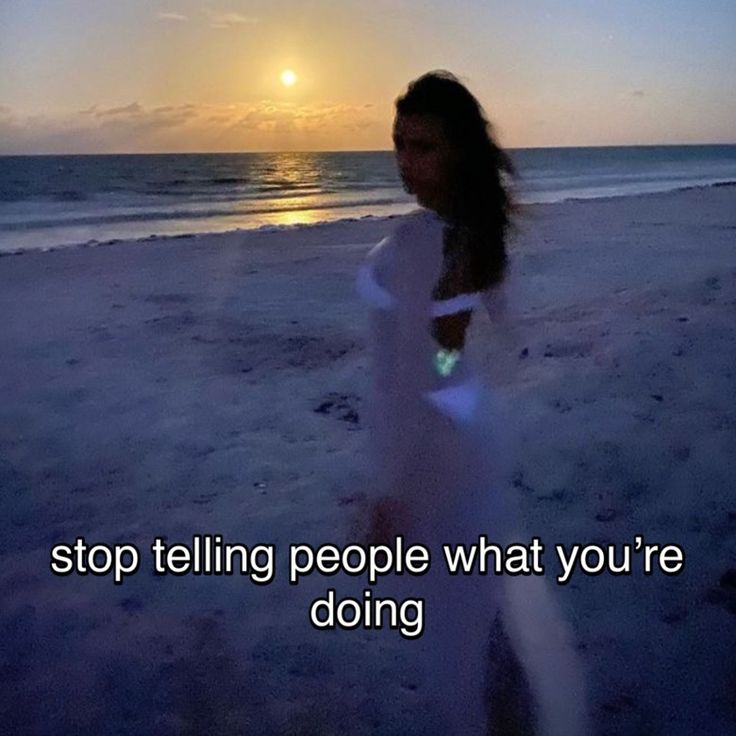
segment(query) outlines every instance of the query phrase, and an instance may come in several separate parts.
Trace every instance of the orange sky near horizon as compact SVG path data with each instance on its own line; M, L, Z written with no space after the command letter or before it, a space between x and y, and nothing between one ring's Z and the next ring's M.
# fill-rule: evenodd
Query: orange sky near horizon
M0 5L0 153L208 152L389 149L393 101L408 81L433 68L448 68L463 79L484 105L503 145L511 147L735 142L736 101L731 92L736 76L732 43L736 29L736 6L719 0L702 7L695 23L686 0L653 0L645 6L632 0L601 6L586 0L560 0L555 3L459 0L451 7L434 0L375 0L370 6L350 0L311 0L231 1L213 10L191 0L113 2L109 0L9 0ZM289 87L280 80L285 69L293 70L297 80Z

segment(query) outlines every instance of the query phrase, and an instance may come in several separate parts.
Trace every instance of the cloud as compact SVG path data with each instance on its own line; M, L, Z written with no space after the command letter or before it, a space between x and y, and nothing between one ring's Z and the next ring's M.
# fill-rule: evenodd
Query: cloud
M259 22L257 18L244 16L235 12L221 12L207 11L210 17L210 27L219 29L228 28L236 25L249 24L255 24Z
M632 100L642 100L650 96L651 92L641 89L628 89L622 88L616 92L616 99L622 103L631 103Z
M166 106L154 108L152 112L155 113L178 112L191 111L196 111L198 106L191 104L183 104L185 105L173 106Z
M328 126L338 126L351 129L360 129L375 124L372 118L366 117L364 106L327 103L297 106L295 103L266 101L242 108L230 127L246 131L265 131L316 132Z
M156 146L160 132L182 130L200 114L197 106L190 104L160 107L147 111L138 101L125 106L101 110L97 104L69 115L51 117L40 115L25 116L15 115L8 108L8 117L0 116L0 152L35 153L41 152L56 153L134 151Z
M94 113L96 117L104 117L109 116L138 114L142 112L143 108L136 102L124 107L119 107L106 110L101 110Z
M179 22L187 21L188 20L187 16L174 12L158 12L157 16L159 20Z
M183 127L192 119L198 117L199 113L195 105L166 106L147 111L137 103L122 108L118 108L107 112L106 119L101 122L100 129L115 130L125 137L133 135L144 138L149 134L161 129Z
M196 104L164 105L149 109L137 102L107 109L97 105L66 115L49 117L14 115L9 108L0 107L0 153L90 153L180 151L302 150L312 147L327 149L346 148L379 138L381 129L375 112L360 105L337 104L332 102L304 105L286 101L263 100L252 104Z

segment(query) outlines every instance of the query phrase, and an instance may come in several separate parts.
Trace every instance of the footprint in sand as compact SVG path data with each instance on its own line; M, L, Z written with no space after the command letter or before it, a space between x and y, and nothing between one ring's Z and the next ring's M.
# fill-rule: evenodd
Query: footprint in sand
M317 413L333 416L340 420L356 425L360 423L360 419L359 414L355 406L360 402L360 398L354 394L341 394L334 392L329 392L319 406L312 410Z
M562 413L567 413L572 411L572 405L564 400L556 399L552 401L551 405L557 412Z
M547 344L544 353L544 357L549 358L565 358L569 357L578 358L584 358L591 354L592 348L591 342L571 342L561 341L553 344Z
M162 293L158 294L154 293L146 297L144 301L161 305L174 304L181 304L190 303L192 300L192 296L184 293Z
M164 332L177 332L182 329L193 325L197 322L193 312L187 310L182 313L153 318L145 320L145 324L151 325Z
M730 568L721 575L717 586L712 588L706 593L705 600L709 603L723 606L732 614L736 615L736 568Z
M309 369L316 369L330 366L335 361L354 351L357 347L355 342L347 338L336 336L325 338L313 336L296 335L280 339L282 350L287 353L287 364L292 367L299 367Z

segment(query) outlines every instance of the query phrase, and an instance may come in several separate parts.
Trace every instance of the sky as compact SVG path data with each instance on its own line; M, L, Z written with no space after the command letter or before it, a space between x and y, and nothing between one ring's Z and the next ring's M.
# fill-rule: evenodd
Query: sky
M432 69L446 68L460 77L483 104L502 145L512 147L716 143L736 143L736 0L341 0L148 0L0 0L0 154L288 151L390 149L393 102L411 80ZM297 79L292 86L283 85L280 74L289 68Z

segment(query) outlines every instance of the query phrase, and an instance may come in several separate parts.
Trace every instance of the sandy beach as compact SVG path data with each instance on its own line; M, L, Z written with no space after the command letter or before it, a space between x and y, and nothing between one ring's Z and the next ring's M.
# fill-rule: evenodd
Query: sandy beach
M395 631L314 631L308 620L309 603L331 585L317 576L294 588L284 581L283 556L289 544L326 539L348 542L351 519L371 482L364 417L369 381L365 307L355 294L354 275L367 249L395 227L396 218L367 219L301 228L180 237L10 254L0 257L0 479L4 512L0 517L2 721L8 734L404 734L427 705L412 675L410 650ZM736 734L736 282L736 186L723 186L657 194L524 207L511 243L509 329L501 330L480 313L471 327L471 348L480 355L486 379L514 409L519 438L513 478L529 529L547 544L629 544L640 534L650 543L681 545L686 561L681 574L582 575L558 587L551 557L549 580L570 621L587 672L594 733L606 736ZM261 587L246 577L155 576L147 552L154 536L186 544L196 534L221 534L229 542L274 544L279 558L277 581ZM91 544L135 543L144 553L139 571L117 586L109 576L52 575L49 550L81 536Z

